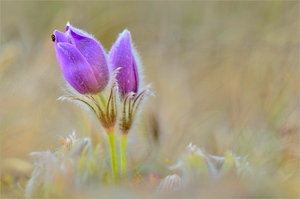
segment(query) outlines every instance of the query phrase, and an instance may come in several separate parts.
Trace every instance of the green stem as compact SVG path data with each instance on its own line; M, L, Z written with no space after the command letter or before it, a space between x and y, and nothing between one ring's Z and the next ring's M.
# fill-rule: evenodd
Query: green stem
M117 155L115 141L115 134L114 129L109 129L107 132L108 136L110 151L111 164L111 168L112 176L114 183L117 183L118 179L118 170Z
M127 140L128 136L126 133L125 135L121 135L120 140L120 151L121 167L121 173L123 178L125 179L126 177L126 160L127 144Z

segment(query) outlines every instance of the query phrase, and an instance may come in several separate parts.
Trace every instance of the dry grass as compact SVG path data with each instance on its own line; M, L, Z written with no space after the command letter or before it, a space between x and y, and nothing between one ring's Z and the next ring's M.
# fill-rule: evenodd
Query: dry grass
M89 2L31 2L1 1L1 43L0 94L1 109L0 113L1 151L1 193L3 197L15 197L22 194L22 184L14 184L20 177L29 175L31 166L28 154L33 151L47 150L57 146L58 136L64 136L76 130L78 137L97 132L97 127L80 108L66 102L62 103L56 100L63 92L61 88L65 84L56 60L50 36L55 29L63 30L66 22L70 21L73 25L94 34L106 49L110 48L118 34L126 27L130 30L144 63L146 82L152 82L152 89L157 97L151 99L146 108L141 126L145 134L154 132L149 124L149 117L156 126L158 145L153 148L143 136L131 135L136 144L130 150L136 161L153 159L163 166L165 157L174 163L190 141L212 154L221 155L228 149L242 156L249 155L248 161L259 171L266 171L269 179L257 178L266 186L251 194L242 190L238 197L248 196L296 197L299 193L299 124L299 2L270 1L260 2ZM8 176L12 176L15 181L11 182Z

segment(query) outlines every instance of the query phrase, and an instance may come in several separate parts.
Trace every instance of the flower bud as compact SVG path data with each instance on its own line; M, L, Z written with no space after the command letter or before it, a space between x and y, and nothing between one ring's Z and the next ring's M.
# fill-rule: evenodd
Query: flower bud
M172 174L174 175L169 175L161 181L160 186L159 184L158 192L168 193L181 190L182 188L182 181L181 177L176 174Z
M128 30L124 30L119 36L115 43L113 45L109 54L109 63L110 63L113 70L119 69L116 79L118 83L118 86L121 97L124 98L127 94L132 93L130 92L137 93L138 92L139 82L139 77L137 67L137 61L133 52L133 46L131 40L131 35L129 31Z
M64 77L69 84L77 91L82 94L93 93L97 93L101 91L105 88L109 81L109 70L105 51L97 40L87 33L72 26L68 23L66 27L66 31L65 33L55 30L52 39L54 41L54 45L56 53L57 60L62 70Z

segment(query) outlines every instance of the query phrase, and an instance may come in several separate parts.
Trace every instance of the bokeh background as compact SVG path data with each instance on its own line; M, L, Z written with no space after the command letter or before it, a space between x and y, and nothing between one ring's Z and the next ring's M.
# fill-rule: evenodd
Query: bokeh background
M65 83L58 65L50 36L55 29L63 31L67 22L94 35L108 51L120 32L126 28L130 30L135 44L143 60L146 83L152 83L152 91L156 94L148 102L144 110L139 130L131 135L132 144L129 152L138 161L156 161L163 166L165 158L174 163L191 141L211 154L222 155L227 150L231 150L239 156L248 156L249 163L257 170L263 170L270 179L263 179L266 186L275 191L270 196L297 196L299 192L299 92L299 1L274 1L250 2L237 1L211 2L207 1L195 2L149 2L55 1L1 1L0 96L1 186L2 196L14 197L16 193L21 195L24 184L17 182L22 178L27 178L32 168L32 161L28 153L35 151L42 151L57 147L58 143L58 136L65 136L76 130L77 138L98 132L98 127L81 108L71 103L58 101L57 98L64 94L63 90Z

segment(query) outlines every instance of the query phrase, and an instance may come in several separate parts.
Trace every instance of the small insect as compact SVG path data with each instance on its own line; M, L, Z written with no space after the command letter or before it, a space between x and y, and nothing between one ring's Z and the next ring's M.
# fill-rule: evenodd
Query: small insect
M52 41L55 42L55 38L56 39L54 34L52 34L51 37Z

